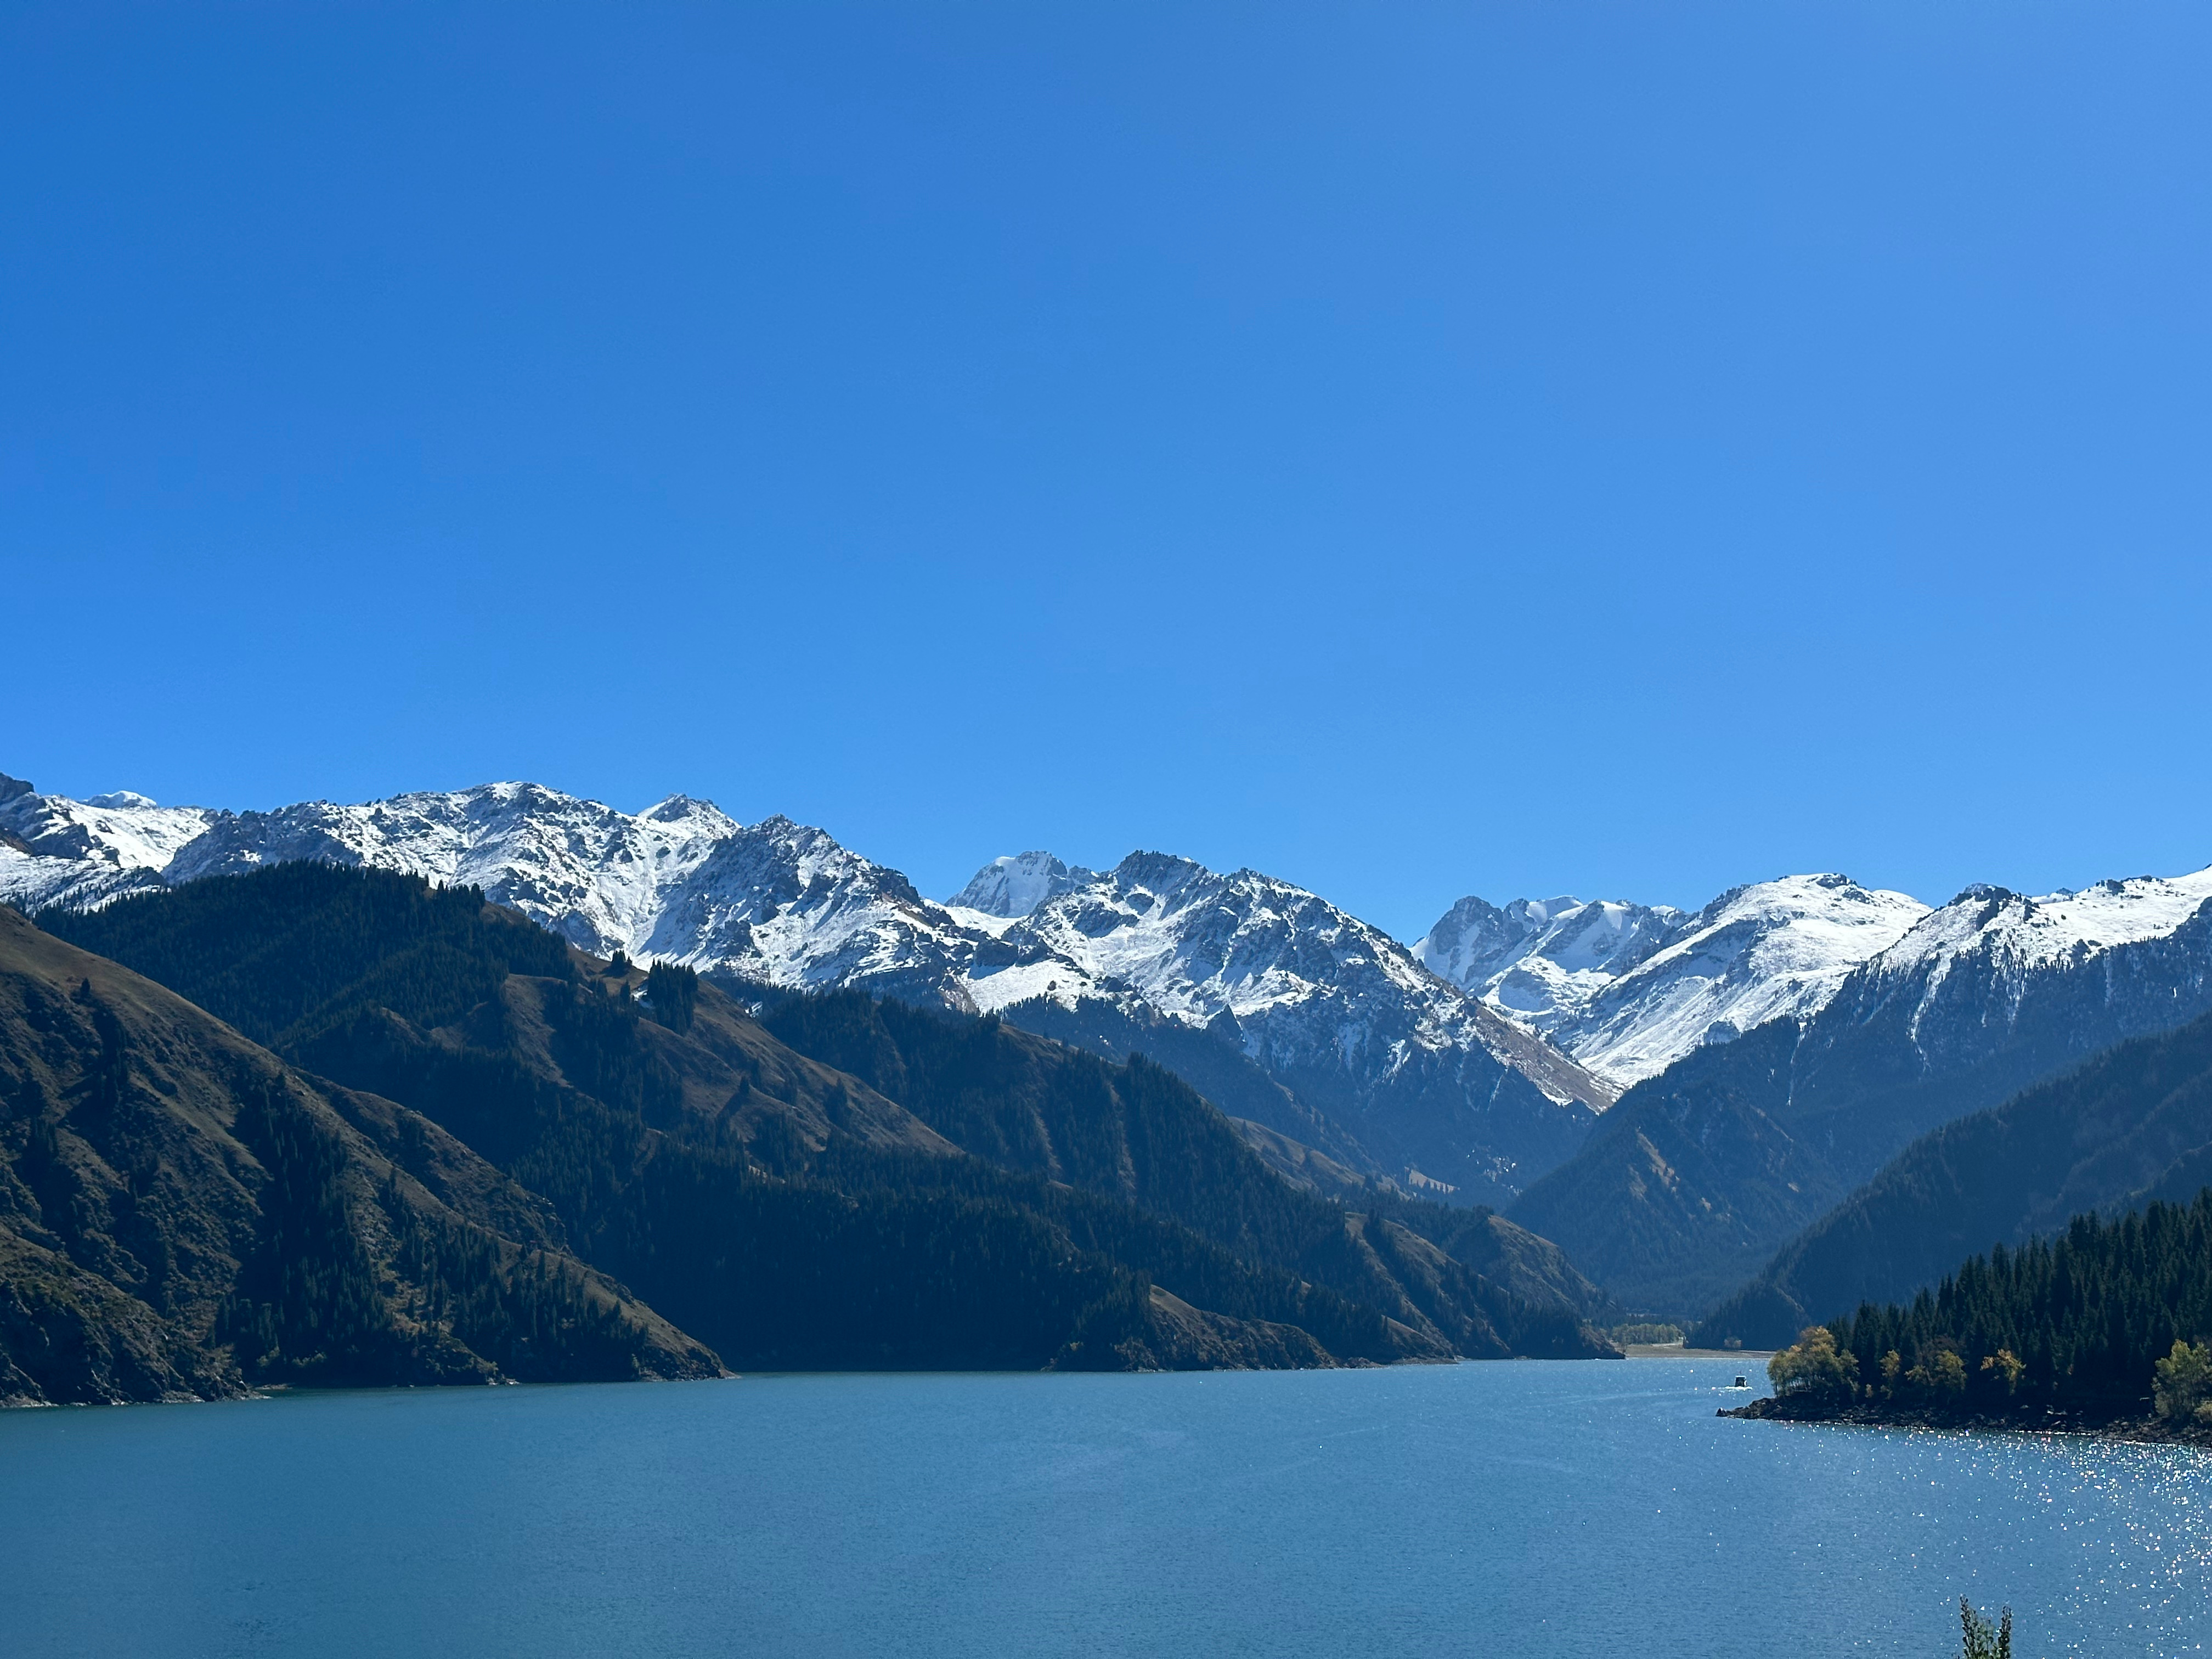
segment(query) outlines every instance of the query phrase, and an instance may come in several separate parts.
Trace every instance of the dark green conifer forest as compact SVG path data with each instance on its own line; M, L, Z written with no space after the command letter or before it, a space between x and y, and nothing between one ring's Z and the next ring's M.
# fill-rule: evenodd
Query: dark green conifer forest
M1802 1415L1863 1413L2034 1418L2047 1412L2089 1424L2191 1414L2202 1395L2170 1388L2169 1411L2158 1400L2161 1370L2212 1340L2212 1188L2184 1206L2160 1202L2118 1218L2077 1217L2061 1235L1970 1259L1932 1291L1922 1291L1910 1304L1863 1304L1851 1316L1809 1330L1771 1365L1782 1403Z
M1347 1363L1612 1352L1586 1319L1589 1287L1534 1240L1482 1213L1400 1200L1359 1213L1283 1182L1203 1097L1138 1054L1119 1065L999 1023L841 993L741 1001L681 967L595 962L478 894L383 872L295 863L123 900L99 912L44 914L41 927L164 984L311 1074L408 1109L491 1162L543 1208L551 1238L738 1368L1005 1367ZM265 1238L222 1313L222 1328L253 1376L374 1380L392 1370L389 1334L333 1168L280 1105L246 1103L240 1127L273 1172ZM509 1375L624 1375L636 1334L558 1273L520 1272L513 1243L396 1212L388 1223L416 1308Z

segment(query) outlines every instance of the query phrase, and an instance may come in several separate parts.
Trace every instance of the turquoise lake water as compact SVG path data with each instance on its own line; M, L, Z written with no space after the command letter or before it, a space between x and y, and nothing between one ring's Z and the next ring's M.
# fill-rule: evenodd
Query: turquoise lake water
M1812 1428L1715 1419L1742 1363L1683 1359L1141 1376L801 1376L705 1383L313 1395L220 1405L0 1413L0 1654L155 1656L1231 1655L1738 1656L1956 1653L1956 1596L2015 1607L2021 1656L2197 1653L2212 1629L2212 1456L2074 1439Z

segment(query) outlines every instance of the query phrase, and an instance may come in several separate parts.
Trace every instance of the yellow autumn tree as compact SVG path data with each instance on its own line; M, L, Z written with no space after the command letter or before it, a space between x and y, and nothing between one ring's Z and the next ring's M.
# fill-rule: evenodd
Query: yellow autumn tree
M1856 1357L1838 1350L1833 1333L1824 1326L1804 1329L1797 1343L1777 1353L1768 1364L1769 1376L1778 1395L1808 1395L1821 1398L1849 1398L1856 1392L1857 1371Z

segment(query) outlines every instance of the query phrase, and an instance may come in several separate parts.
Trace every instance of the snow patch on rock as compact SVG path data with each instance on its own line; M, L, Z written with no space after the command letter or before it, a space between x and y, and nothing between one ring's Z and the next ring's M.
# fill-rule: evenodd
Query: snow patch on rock
M1498 1011L1547 1036L1589 1070L1621 1088L1651 1076L1698 1047L1725 1041L1784 1013L1804 1018L1826 1004L1850 970L1899 941L1928 910L1902 893L1865 889L1840 874L1791 876L1732 890L1691 916L1668 907L1571 899L1517 900L1502 908L1470 896L1457 902L1413 948L1421 960Z
M1039 850L998 857L982 867L948 903L950 908L978 911L994 917L1012 920L1026 916L1046 901L1097 880L1096 872L1079 866L1070 866L1049 853Z

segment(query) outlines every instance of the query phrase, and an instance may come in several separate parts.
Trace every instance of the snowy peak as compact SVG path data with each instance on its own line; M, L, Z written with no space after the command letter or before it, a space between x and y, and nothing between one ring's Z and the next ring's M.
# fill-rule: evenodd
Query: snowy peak
M1079 866L1069 866L1048 852L1038 850L998 857L981 868L964 887L947 902L952 908L976 911L996 918L1016 919L1026 916L1048 900L1097 880L1097 873Z
M965 984L976 1006L990 1011L1044 997L1072 1010L1081 999L1131 1000L1188 1026L1234 1030L1249 1056L1279 1073L1334 1079L1351 1095L1370 1091L1412 1066L1457 1066L1479 1054L1486 1065L1520 1071L1550 1101L1601 1109L1611 1098L1607 1088L1425 969L1395 940L1304 889L1249 869L1222 875L1184 857L1139 851L1110 871L1048 899L1001 933L999 951L980 956Z
M1587 903L1568 896L1547 900L1516 899L1501 908L1471 896L1458 901L1413 948L1413 954L1432 972L1482 998L1490 1006L1544 1033L1580 1018L1594 998L1620 975L1668 942L1683 915L1672 907L1601 901Z
M741 826L711 803L678 793L641 811L639 819L690 835L719 836L735 833Z
M1779 1014L1808 1015L1826 1003L1850 970L1896 943L1928 910L1906 895L1866 889L1838 873L1790 877L1733 889L1689 917L1676 909L1607 901L1520 900L1500 908L1476 898L1462 899L1413 949L1431 970L1477 994L1492 1008L1545 1035L1592 1072L1622 1087L1650 1076L1704 1043L1727 1041Z
M1135 852L1108 872L1045 900L977 951L963 981L973 1005L1049 1032L1175 1027L1240 1054L1309 1109L1348 1130L1379 1169L1412 1184L1434 1180L1468 1198L1506 1199L1571 1152L1613 1091L1554 1048L1423 968L1401 944L1305 889L1246 868L1223 874L1171 854Z
M1839 963L1857 963L1887 950L1929 913L1929 907L1903 893L1863 888L1843 874L1826 873L1788 877L1729 890L1687 921L1665 948L1639 967L1638 972L1660 974L1670 964L1702 955L1707 957L1734 955L1727 941L1748 941L1747 958L1778 971L1827 972Z
M632 954L663 957L791 988L852 986L918 1002L969 1006L960 974L989 936L921 896L905 876L847 849L823 831L778 816L722 838L668 897L655 925Z
M2029 898L2000 887L1976 885L1925 917L1882 958L1881 969L1893 975L1950 960L1972 949L1987 951L2018 972L2072 964L2121 947L2166 938L2195 918L2212 895L2212 867L2175 878L2142 877L2102 881L2083 890Z
M1728 1041L1779 1016L1807 1018L1826 1006L1853 969L1890 948L1928 914L1928 907L1902 892L1866 889L1839 873L1791 876L1731 890L1682 924L1667 944L1594 1000L1583 1026L1568 1047L1584 1063L1625 1085L1651 1076L1698 1046Z
M2175 878L2137 877L2032 898L1997 887L1975 886L1925 917L1855 981L1849 1007L1855 1018L1874 1018L1886 1004L1909 1009L1906 1032L1925 1064L1936 1065L1978 1030L2010 1030L2050 1020L2030 1011L2066 994L2059 988L2077 982L2088 987L2100 1018L2125 1034L2162 1029L2200 1006L2212 979L2212 867Z
M93 860L119 869L160 868L220 814L198 807L162 808L143 795L123 790L82 802L40 793L21 780L8 779L8 793L0 796L0 823L41 857Z
M632 949L650 931L668 896L737 824L708 805L688 802L673 813L667 804L635 817L611 807L526 782L500 782L455 792L422 792L356 805L317 801L225 817L179 853L167 876L172 881L248 871L268 863L309 860L399 871L442 883L478 884L494 902L514 907L588 950Z
M1118 890L1149 902L1152 896L1179 894L1194 884L1220 884L1242 878L1277 887L1292 894L1299 891L1244 869L1226 878L1195 861L1176 854L1153 851L1134 851L1124 858L1110 874Z
M161 807L143 794L120 790L83 801L41 794L25 781L0 775L0 900L27 910L49 903L85 904L157 881L179 851L224 815L200 807Z

